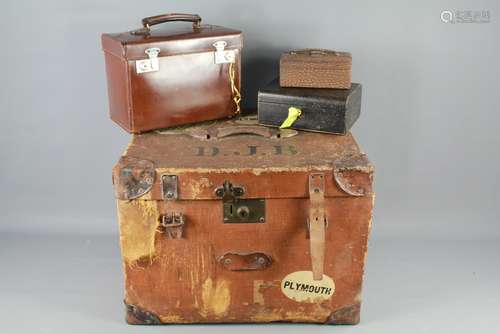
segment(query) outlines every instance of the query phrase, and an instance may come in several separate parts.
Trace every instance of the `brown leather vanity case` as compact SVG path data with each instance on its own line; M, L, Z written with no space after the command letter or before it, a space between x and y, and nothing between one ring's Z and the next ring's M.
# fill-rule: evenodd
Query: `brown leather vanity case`
M352 58L350 53L346 52L339 52L331 50L319 49L305 49L303 50L295 50L282 54L280 61L280 85L283 87L299 87L320 88L349 89L351 86L351 76Z
M239 113L242 36L240 31L213 25L202 25L199 15L183 14L165 14L142 19L143 28L127 32L102 35L102 46L104 51L107 75L110 117L128 132L138 133L150 130L214 119L227 118ZM172 21L187 21L193 24L172 23ZM159 27L153 26L161 23L165 23Z
M351 135L341 136L327 136L316 133L261 127L248 120L228 120L185 128L136 135L113 170L113 179L117 202L121 249L125 279L126 320L131 324L152 324L214 322L302 322L332 324L355 324L359 322L362 282L374 195L372 191L372 166Z
M258 92L258 113L259 123L270 126L283 126L285 121L290 118L291 111L296 111L301 113L286 125L294 129L313 131L344 135L348 133L351 128L359 117L361 109L362 85L355 83L352 84L351 88L346 90L334 89L290 88L279 87L278 80L275 80Z

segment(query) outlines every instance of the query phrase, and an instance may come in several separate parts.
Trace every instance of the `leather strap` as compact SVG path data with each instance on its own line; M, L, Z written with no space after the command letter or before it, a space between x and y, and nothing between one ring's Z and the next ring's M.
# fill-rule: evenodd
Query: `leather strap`
M323 278L324 268L325 240L325 236L326 220L324 204L325 177L323 173L314 173L309 176L309 187L310 205L308 225L309 227L310 249L311 261L313 277L314 280L320 280Z

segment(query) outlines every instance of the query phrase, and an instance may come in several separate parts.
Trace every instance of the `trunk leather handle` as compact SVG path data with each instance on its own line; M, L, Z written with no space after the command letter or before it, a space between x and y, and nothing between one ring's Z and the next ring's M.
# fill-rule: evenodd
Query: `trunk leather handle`
M232 136L243 135L253 135L261 137L273 139L288 138L297 135L297 131L293 130L285 129L279 129L269 128L261 126L253 126L250 125L246 126L235 126L216 128L209 128L195 129L186 132L193 137L202 140L216 140Z
M217 138L222 138L237 135L255 135L263 137L268 138L276 137L279 131L273 130L268 128L256 126L237 126L233 127L227 127L218 129L218 130L215 136Z
M325 177L323 173L314 173L309 175L309 188L310 204L308 224L310 244L310 251L312 270L314 280L320 280L323 278L324 268L325 244L325 234L326 222L327 222L325 214L324 201Z
M171 13L170 13L168 14L164 14L148 17L142 19L142 23L145 28L149 29L151 26L163 23L177 21L182 21L193 22L193 27L199 28L202 20L200 16L196 14Z
M246 271L263 270L269 267L273 263L272 258L268 255L262 252L253 252L247 253L233 252L229 252L217 258L217 261L224 266L227 270L234 271Z

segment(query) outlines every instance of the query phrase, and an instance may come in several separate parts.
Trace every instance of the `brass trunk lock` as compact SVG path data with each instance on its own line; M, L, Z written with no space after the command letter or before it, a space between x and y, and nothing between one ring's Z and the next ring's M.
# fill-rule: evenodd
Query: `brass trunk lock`
M224 223L265 223L265 199L241 199L240 197L245 194L245 189L241 186L236 186L227 180L223 184L223 185L215 189L215 195L223 200L223 219Z
M235 201L237 197L240 197L244 195L245 191L243 187L239 186L235 186L230 182L226 180L221 187L216 188L215 192L216 196L221 198L225 201Z

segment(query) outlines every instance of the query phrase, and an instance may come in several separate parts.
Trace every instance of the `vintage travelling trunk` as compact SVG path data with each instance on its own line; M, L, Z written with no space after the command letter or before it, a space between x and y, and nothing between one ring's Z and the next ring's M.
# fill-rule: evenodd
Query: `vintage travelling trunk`
M351 135L335 136L262 127L249 120L231 120L160 132L152 132L134 136L129 146L113 170L113 179L116 195L125 282L126 321L132 324L190 323L205 322L271 322L280 321L334 324L356 324L359 320L362 283L373 201L372 182L373 167L359 148Z
M143 28L128 32L102 35L102 45L105 55L108 89L110 118L130 133L138 133L150 130L214 119L227 118L239 113L242 35L240 31L213 25L202 25L199 15L183 14L166 14L142 19ZM172 21L190 21L192 25L184 23L172 23ZM166 23L159 27L151 27L161 23Z
M277 79L259 91L258 96L258 113L259 123L270 126L280 126L289 116L291 107L300 110L300 116L294 120L290 127L296 129L339 134L347 134L349 130L358 118L361 110L361 104L362 86L354 82L351 87L349 90L330 89L294 88L286 88L280 87Z
M349 89L351 86L351 76L352 58L350 53L321 49L305 49L292 51L282 54L280 61L280 85L283 87L299 87L322 88Z

